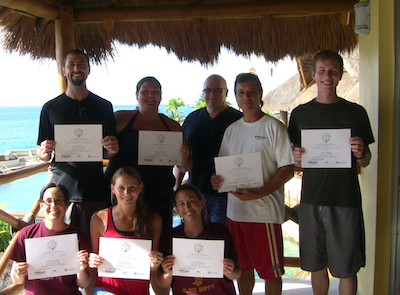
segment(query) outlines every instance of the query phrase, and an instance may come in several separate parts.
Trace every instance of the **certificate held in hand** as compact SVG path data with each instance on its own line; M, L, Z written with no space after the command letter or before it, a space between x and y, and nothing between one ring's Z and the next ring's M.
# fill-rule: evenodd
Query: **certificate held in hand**
M102 124L66 124L64 125L54 125L54 137L56 142L55 153L55 162L101 162L103 159L103 148L101 144L102 136Z
M223 278L224 240L209 240L197 239L177 238L173 238L173 255L175 256L175 260L173 268L173 276L191 277L214 278Z
M264 186L263 177L261 156L259 152L254 153L237 155L232 156L218 157L214 158L215 162L216 174L221 176L224 180L221 187L218 192L222 193L223 192L234 191L238 188L243 189L258 188Z
M98 273L99 277L123 278L128 279L139 279L150 280L150 263L149 254L151 250L151 240L133 239L112 238L104 237L100 237L99 250L99 254L104 260L103 264L98 269Z
M308 130L301 130L301 146L305 149L305 153L302 156L302 168L351 168L352 163L351 160L351 146L349 140L351 136L351 129L312 129Z
M138 165L165 166L172 166L176 165L180 166L182 162L180 150L183 140L183 132L167 131L155 131L139 130L138 157Z
M37 279L41 279L62 276L77 274L80 272L79 260L77 256L78 251L78 241L77 234L66 234L60 235L46 237L30 238L25 240L26 253L26 257L28 265L28 280Z

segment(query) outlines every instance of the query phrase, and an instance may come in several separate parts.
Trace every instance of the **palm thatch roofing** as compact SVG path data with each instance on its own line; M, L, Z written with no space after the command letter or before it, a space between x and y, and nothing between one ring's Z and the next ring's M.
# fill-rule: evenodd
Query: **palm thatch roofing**
M263 110L267 110L273 113L279 112L281 111L290 112L297 106L308 102L316 97L318 89L312 77L312 71L311 67L313 56L309 55L297 59L298 72L283 83L271 91L261 99L264 101ZM343 59L345 67L343 75L336 89L338 96L352 102L359 102L359 49L358 47L349 54L343 54Z
M281 111L291 112L296 106L309 102L317 96L317 86L314 82L310 83L309 87L301 89L300 82L300 76L298 72L278 87L270 92L265 96L263 98L264 103L263 110L267 110L274 113ZM355 102L359 103L359 81L355 79L351 74L345 71L337 87L337 95L349 101Z
M286 56L296 58L328 48L340 51L351 51L359 41L354 31L354 5L358 0L284 0L280 1L270 0L259 1L241 0L0 0L0 28L3 36L1 41L4 49L30 55L34 59L55 58L55 32L61 11L71 11L73 18L72 31L75 37L76 47L85 50L93 61L99 63L113 56L116 42L142 47L151 44L165 47L167 51L175 53L180 60L199 61L203 64L213 64L217 59L222 45L240 55L247 56L253 52L269 61L277 61Z

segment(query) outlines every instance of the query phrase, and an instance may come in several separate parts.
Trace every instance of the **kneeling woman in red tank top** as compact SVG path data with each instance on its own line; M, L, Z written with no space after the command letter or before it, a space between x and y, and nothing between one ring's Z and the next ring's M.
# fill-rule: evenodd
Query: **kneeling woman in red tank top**
M161 217L156 213L149 210L144 203L142 195L144 189L142 181L138 172L131 167L124 167L117 170L114 174L111 181L111 199L113 206L109 208L98 211L92 217L90 227L91 238L93 253L90 254L89 261L90 268L96 268L103 264L103 258L98 255L99 251L99 238L103 237L129 239L152 239L152 249L149 255L151 270L151 277L155 276L158 268L163 259L161 253L157 251L159 243L162 227ZM130 294L141 295L149 294L149 280L100 277L96 275L96 279L94 289L94 294L111 294L126 295Z

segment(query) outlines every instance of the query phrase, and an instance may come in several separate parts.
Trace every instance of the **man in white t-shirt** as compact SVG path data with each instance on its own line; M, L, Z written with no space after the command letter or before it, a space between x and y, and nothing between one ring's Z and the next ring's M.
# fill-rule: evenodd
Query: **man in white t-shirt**
M219 156L228 156L260 152L261 156L264 185L256 189L237 189L228 193L227 220L227 225L233 234L238 252L240 264L242 268L242 274L238 281L240 295L251 295L255 281L254 274L254 269L258 271L259 276L265 280L265 294L282 294L282 283L281 276L284 272L283 265L283 246L281 225L284 221L284 201L283 184L293 177L294 167L294 162L291 145L286 128L280 121L262 112L262 86L257 75L250 73L242 73L237 76L235 83L235 91L237 103L243 112L243 118L231 124L226 130L220 147ZM223 182L222 177L214 174L211 179L212 184L214 189L218 190Z

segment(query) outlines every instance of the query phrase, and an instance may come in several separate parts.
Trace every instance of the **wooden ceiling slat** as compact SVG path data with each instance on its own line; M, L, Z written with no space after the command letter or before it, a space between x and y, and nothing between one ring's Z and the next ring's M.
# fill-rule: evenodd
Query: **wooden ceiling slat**
M358 0L291 0L269 1L223 0L214 1L194 0L158 0L151 3L141 0L76 0L72 1L46 0L0 0L0 6L15 10L0 20L0 30L4 33L3 48L12 51L16 50L21 54L30 54L33 59L55 58L55 46L54 27L62 7L47 5L42 3L70 3L71 18L70 29L76 37L76 46L87 51L90 58L98 64L113 56L115 42L131 45L144 46L148 44L165 47L168 52L174 52L180 60L197 61L203 64L213 64L218 58L221 46L225 46L239 55L247 56L254 53L270 61L276 61L286 56L295 58L327 48L350 51L357 45L358 39L354 31L354 20L353 5ZM343 25L350 14L350 25ZM224 2L226 4L203 4L206 3ZM35 9L27 4L35 4ZM52 15L44 18L43 15Z
M0 11L0 20L6 16L13 12L13 9L9 8L1 8Z
M349 12L354 10L354 5L357 1L340 0L336 1L322 1L308 0L300 2L296 0L273 3L269 2L256 2L224 4L190 5L159 6L143 7L112 7L79 9L75 9L74 13L76 22L93 22L104 21L110 19L117 21L145 21L168 20L192 20L197 18L208 19L252 18L260 17L264 15L285 14L318 15L331 14L335 12Z
M59 11L57 6L49 5L42 2L38 0L0 0L0 6L1 6L22 11L31 15L44 18L53 19L57 19L59 15Z

